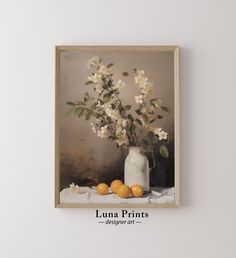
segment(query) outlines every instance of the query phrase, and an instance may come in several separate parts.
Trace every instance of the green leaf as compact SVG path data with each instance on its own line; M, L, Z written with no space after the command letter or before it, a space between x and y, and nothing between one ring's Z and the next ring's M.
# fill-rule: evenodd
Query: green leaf
M73 113L74 115L75 109L76 106L73 106L69 111L68 113L69 115Z
M141 127L142 125L142 123L140 119L136 118L135 120Z
M107 93L103 95L103 99L104 103L106 103L110 101L111 97L110 98L110 93Z
M81 116L84 110L84 108L82 107L76 107L74 111L74 114L78 116L79 118Z
M157 115L158 120L159 119L162 119L164 117L161 115Z
M102 87L104 88L102 89L108 90L109 89L109 85L104 84Z
M92 111L88 111L86 115L85 120L89 120L91 116L93 113Z
M92 81L88 81L84 83L86 84L84 85L89 85L94 83Z
M74 106L75 104L74 103L69 101L70 102L66 102L67 106L68 105Z
M91 98L90 97L88 93L87 91L85 94L85 95L87 98Z
M75 104L80 105L84 105L86 104L82 101L79 101Z
M167 158L169 157L169 152L167 147L163 145L161 145L159 149L159 151L162 157Z
M149 131L147 135L147 140L150 145L152 145L154 140L154 136L155 136L153 132Z
M134 111L139 115L142 115L142 113L140 109L138 109Z
M123 108L126 110L130 110L131 109L131 105L127 105Z
M113 63L109 63L107 66L107 68L109 68L114 65Z
M154 98L149 101L151 102L158 100L156 99L158 98Z
M131 124L129 128L130 133L134 133L136 128L134 124Z
M156 109L157 108L155 104L153 103L150 104Z
M124 76L128 76L128 72L123 72L122 75Z
M147 114L142 114L144 120L146 123L149 119L149 118Z
M117 136L112 135L107 138L110 140L116 140L117 138Z
M169 109L165 106L161 106L161 109L164 111L169 112Z
M97 112L95 116L97 119L101 117L102 115L98 113Z
M90 107L91 110L95 110L96 108L96 103L93 103Z
M127 118L132 122L134 122L134 119L132 115L130 114L128 114Z

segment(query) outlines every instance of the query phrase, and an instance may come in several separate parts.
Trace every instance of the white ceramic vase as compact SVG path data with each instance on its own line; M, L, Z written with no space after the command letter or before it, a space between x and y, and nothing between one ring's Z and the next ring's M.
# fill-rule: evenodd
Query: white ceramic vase
M125 161L124 176L124 180L127 185L131 186L134 184L141 184L144 189L144 191L148 191L150 190L149 181L149 163L147 158L144 153L142 148L140 147L130 147L129 150L128 156L127 156Z

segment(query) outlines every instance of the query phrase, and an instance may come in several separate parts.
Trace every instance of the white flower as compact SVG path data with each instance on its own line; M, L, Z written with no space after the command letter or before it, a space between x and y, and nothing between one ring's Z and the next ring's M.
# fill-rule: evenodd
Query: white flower
M111 98L109 102L109 104L116 104L117 102L117 98L115 94L113 94L112 93Z
M143 113L147 113L149 111L147 107L142 107L141 112Z
M153 87L153 83L151 82L147 82L144 87L143 86L141 93L145 96L143 97L147 97L151 95Z
M69 185L70 188L69 189L70 191L75 193L79 193L79 186L74 184L75 183L73 183Z
M122 133L122 127L120 126L119 125L116 129L116 135L118 135Z
M97 118L96 121L97 123L101 123L103 119L101 118Z
M167 132L161 131L159 133L158 132L159 140L166 139L167 139Z
M96 107L99 108L103 108L104 107L103 103L102 105L100 100L98 100Z
M106 76L111 74L111 70L106 67L106 66L102 64L99 69L99 74Z
M120 126L124 127L123 128L127 126L128 122L128 120L126 119L124 119L120 117L117 121L117 125Z
M126 134L120 134L118 137L118 139L116 139L116 142L119 146L124 144L127 145L128 145L128 138Z
M142 70L140 71L139 69L137 72L138 75L134 77L135 84L139 84L139 87L142 88L144 87L148 79L147 77L144 77L144 71Z
M143 102L143 96L141 95L137 96L135 96L135 102L138 104L142 104Z
M102 76L100 75L102 74L96 74L95 72L95 74L88 76L88 81L93 81L91 82L96 83L100 82Z
M154 134L159 135L159 134L162 130L162 128L152 127L150 127L151 130Z
M106 136L108 129L107 128L107 124L106 126L101 127L101 129L97 131L97 136L101 138L106 138L107 134Z
M99 94L102 93L103 89L103 88L102 84L97 84L96 86L95 84L95 89Z
M91 122L90 124L91 124L92 129L94 133L96 133L96 129L95 125Z
M147 125L142 116L140 119L141 123L142 121L142 126L145 128L147 128Z
M122 123L122 127L126 127L128 122L127 119L123 119L121 125Z
M113 109L112 109L110 105L109 105L105 107L105 112L107 116L108 116L113 120L118 120L120 117L120 115L118 111Z
M154 104L154 105L157 109L161 103L161 100L158 99L153 101L150 103Z
M118 80L117 83L113 88L113 89L118 90L122 89L125 85L124 81L123 83L122 80Z
M100 58L96 56L93 57L88 60L88 68L95 67L96 68L100 65L101 61L101 58Z

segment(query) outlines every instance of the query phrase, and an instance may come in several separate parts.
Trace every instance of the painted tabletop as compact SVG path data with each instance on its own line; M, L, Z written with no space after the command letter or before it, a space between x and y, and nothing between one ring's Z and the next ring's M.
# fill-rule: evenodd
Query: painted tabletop
M138 203L139 204L170 204L174 203L174 188L169 188L151 187L150 192L144 195L140 198L132 198L124 199L119 197L115 194L112 193L110 189L108 195L100 195L96 193L95 187L80 187L80 193L71 192L69 188L63 189L60 193L60 203L69 204L111 204L115 203L116 204Z

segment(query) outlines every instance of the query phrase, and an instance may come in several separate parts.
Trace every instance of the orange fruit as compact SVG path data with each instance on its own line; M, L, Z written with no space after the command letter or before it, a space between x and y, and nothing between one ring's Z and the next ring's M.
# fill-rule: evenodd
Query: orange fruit
M124 185L119 186L117 190L117 195L122 198L127 198L129 197L131 193L130 189L128 185L122 184Z
M108 185L104 183L99 183L101 184L98 184L96 188L96 192L101 195L106 195L108 193L109 189Z
M131 192L133 196L137 198L142 196L144 191L142 186L138 184L135 184L131 186Z
M122 185L123 185L123 182L121 180L115 179L117 180L113 180L111 184L111 189L113 193L117 193L118 188Z

